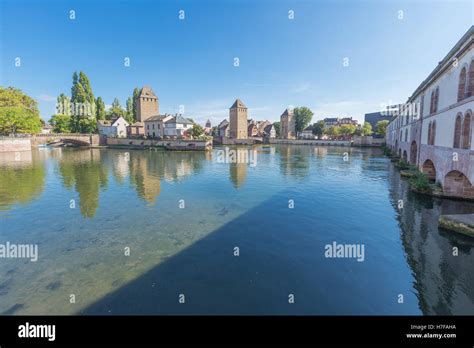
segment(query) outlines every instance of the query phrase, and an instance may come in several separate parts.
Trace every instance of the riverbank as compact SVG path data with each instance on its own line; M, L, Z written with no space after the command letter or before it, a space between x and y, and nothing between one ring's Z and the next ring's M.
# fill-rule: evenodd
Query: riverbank
M165 140L145 139L123 138L107 138L106 141L107 146L113 148L125 148L138 149L159 148L174 151L207 151L212 150L212 141L204 140Z

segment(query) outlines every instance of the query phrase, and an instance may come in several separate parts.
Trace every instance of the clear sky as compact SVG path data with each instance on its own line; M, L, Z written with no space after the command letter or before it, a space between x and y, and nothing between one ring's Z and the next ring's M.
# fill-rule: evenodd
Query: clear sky
M160 113L179 111L179 106L184 105L184 115L202 123L209 118L214 125L228 115L228 109L236 98L242 99L249 109L249 118L277 120L288 105L310 107L315 114L313 121L324 117L351 116L363 121L363 113L379 111L382 103L403 102L428 75L474 22L473 1L333 1L243 0L199 1L195 0L143 1L102 1L0 0L0 59L0 85L17 87L38 100L42 117L47 120L54 113L56 96L63 92L70 95L72 72L82 70L89 76L95 97L101 96L108 105L117 96L123 105L135 86L151 85L160 100ZM21 57L21 67L15 67L15 57ZM124 57L130 57L130 67L124 67ZM179 10L184 10L185 20L179 20ZM239 57L240 67L234 67L234 57ZM70 20L70 10L74 10L77 18ZM289 18L289 10L294 11L294 19Z

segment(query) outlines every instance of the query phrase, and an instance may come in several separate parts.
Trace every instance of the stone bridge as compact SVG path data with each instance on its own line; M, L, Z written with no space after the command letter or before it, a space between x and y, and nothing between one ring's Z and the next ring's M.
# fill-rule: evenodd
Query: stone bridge
M31 136L30 140L32 146L36 146L44 144L55 143L59 142L73 144L79 146L96 146L100 144L100 139L99 135L95 134L65 133L53 133L51 134L40 134Z

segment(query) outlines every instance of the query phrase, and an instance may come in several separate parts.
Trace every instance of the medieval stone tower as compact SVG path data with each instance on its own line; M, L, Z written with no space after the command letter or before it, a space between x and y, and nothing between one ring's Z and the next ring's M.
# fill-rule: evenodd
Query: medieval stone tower
M239 139L247 139L248 135L247 124L247 108L239 98L234 103L229 110L229 117L230 125L229 134L230 138Z
M153 91L151 87L145 85L142 89L137 101L137 122L143 122L150 117L159 115L159 102L158 98Z
M280 137L284 139L295 139L296 137L295 126L295 121L294 117L293 110L289 109L285 109L283 113L280 118L280 122L281 132Z

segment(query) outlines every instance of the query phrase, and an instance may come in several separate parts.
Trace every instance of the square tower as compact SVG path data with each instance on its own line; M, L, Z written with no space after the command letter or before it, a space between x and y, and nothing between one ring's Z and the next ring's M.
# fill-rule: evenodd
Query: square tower
M283 113L280 118L280 122L281 132L280 137L283 139L294 139L296 138L295 127L295 120L294 116L293 111L292 109L286 109Z
M159 102L158 98L153 91L151 87L145 85L141 90L141 91L138 97L137 104L137 122L143 122L150 117L159 115Z
M234 103L229 110L229 119L230 125L229 134L230 138L239 139L248 139L247 118L247 108L241 100L237 99Z

